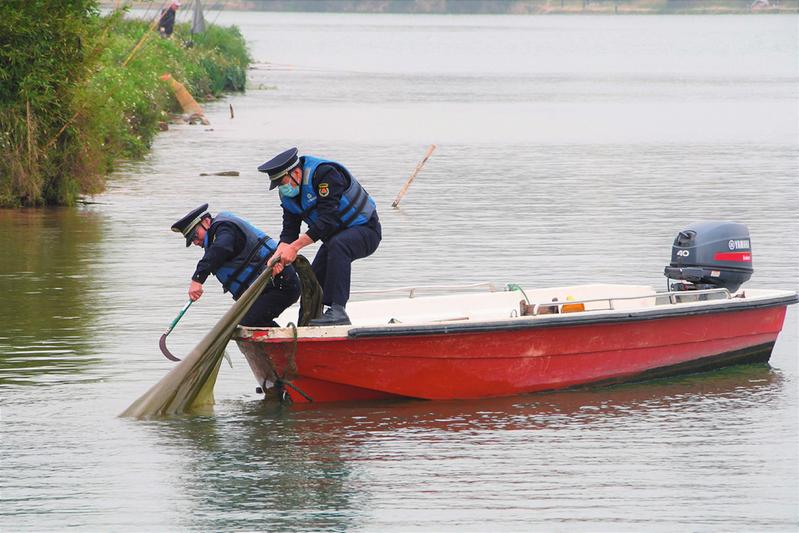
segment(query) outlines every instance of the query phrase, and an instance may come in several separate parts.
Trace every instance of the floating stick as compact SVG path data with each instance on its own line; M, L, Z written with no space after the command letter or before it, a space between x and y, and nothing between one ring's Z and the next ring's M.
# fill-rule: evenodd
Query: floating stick
M416 176L420 171L427 161L436 147L436 144L431 144L426 153L424 157L419 163L413 172L410 176L407 181L398 194L392 205L393 208L396 208L404 195L405 195L412 182Z
M241 172L237 171L221 171L219 172L201 173L198 175L203 176L239 176Z

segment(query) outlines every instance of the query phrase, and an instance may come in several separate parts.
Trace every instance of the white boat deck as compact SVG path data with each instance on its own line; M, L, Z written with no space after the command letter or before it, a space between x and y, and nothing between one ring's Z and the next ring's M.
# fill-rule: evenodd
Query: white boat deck
M303 328L297 332L299 337L345 337L350 329L365 327L398 327L440 324L478 323L503 321L560 320L564 317L593 316L612 313L636 313L671 306L685 308L720 304L724 299L731 305L762 299L792 296L792 291L745 289L733 296L721 289L706 291L706 296L700 302L699 292L682 292L671 298L666 294L657 292L651 286L612 284L587 284L563 287L460 293L434 296L392 297L350 302L346 308L352 323L346 326L312 327ZM293 338L294 330L290 327L277 328L239 328L239 337L247 338L255 331L267 331L268 338ZM295 323L297 319L298 307L293 305L276 320L281 324ZM548 313L554 306L558 306L557 313Z
M639 299L618 301L621 308L634 309L655 305L655 290L647 286L593 284L554 288L473 293L463 293L438 296L394 298L349 303L347 307L353 325L364 326L384 325L391 323L417 323L470 320L475 321L491 321L519 317L522 313L520 304L548 304L557 299L554 305L570 304L581 301L608 298L643 297ZM608 309L607 302L591 301L584 304L586 310Z

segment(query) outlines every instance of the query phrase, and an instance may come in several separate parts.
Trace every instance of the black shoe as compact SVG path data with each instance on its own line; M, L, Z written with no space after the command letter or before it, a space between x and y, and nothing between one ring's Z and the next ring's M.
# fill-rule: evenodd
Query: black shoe
M322 326L345 325L350 325L351 323L343 305L334 304L326 310L322 317L315 319L309 320L309 326Z

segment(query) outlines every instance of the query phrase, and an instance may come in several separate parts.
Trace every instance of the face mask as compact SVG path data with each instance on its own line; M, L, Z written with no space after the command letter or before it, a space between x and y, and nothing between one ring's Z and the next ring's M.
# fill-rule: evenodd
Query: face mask
M295 197L299 194L300 190L299 186L295 186L292 182L288 184L284 184L279 186L278 188L281 195L287 197L291 198Z

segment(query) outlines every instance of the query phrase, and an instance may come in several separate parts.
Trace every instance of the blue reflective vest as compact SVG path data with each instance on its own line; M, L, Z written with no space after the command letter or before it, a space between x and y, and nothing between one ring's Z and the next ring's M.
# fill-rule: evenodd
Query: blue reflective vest
M369 194L343 165L335 162L306 155L302 157L303 178L298 198L288 198L280 195L282 205L287 211L300 216L308 224L315 223L318 218L317 201L317 191L313 183L313 176L319 165L324 164L332 165L350 180L350 184L341 197L338 208L338 215L341 227L352 227L366 224L376 209L376 204Z
M212 221L211 226L206 234L204 246L208 246L208 235L214 233L214 227L220 223L225 222L234 224L246 237L245 245L240 253L223 264L216 272L212 272L222 284L224 292L230 292L234 299L238 299L265 267L266 259L276 250L278 243L264 232L254 226L246 220L228 212L220 212Z

